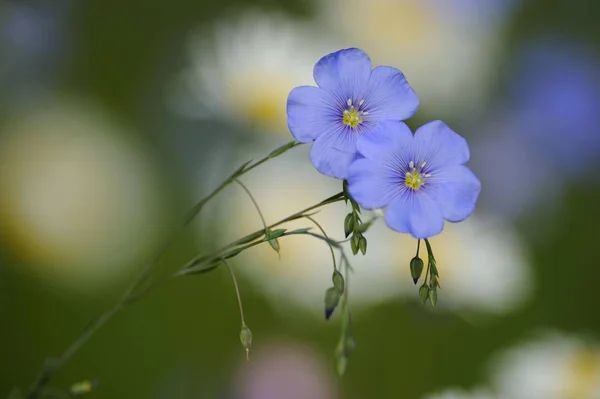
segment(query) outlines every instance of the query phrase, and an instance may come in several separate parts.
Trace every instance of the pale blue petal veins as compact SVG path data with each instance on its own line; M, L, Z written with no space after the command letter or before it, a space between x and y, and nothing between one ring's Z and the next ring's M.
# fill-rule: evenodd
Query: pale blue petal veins
M409 128L405 123L398 121L382 121L372 129L362 133L358 136L356 144L357 150L362 156L376 160L382 161L382 155L387 154L404 152L410 148L413 140L413 135Z
M448 166L465 164L470 156L469 148L465 139L457 134L452 130L442 121L432 121L420 127L416 132L414 136L413 149L414 161L419 162L426 161L430 169L435 170L444 168Z
M413 116L416 112L419 106L419 99L402 72L395 68L387 66L379 66L372 70L367 93L364 96L366 103L366 109L369 113L369 120L375 121L388 119L399 120L404 120Z
M368 55L362 50L355 48L351 48L341 50L327 55L320 59L315 66L313 72L313 76L315 81L319 87L329 91L341 100L345 102L349 98L354 99L363 96L370 79L372 67L371 61Z
M358 158L349 166L348 181L348 190L352 198L356 201L365 209L374 209L383 208L392 201L394 197L398 196L401 192L394 185L386 175L386 171L378 161L366 158Z
M424 193L417 193L420 195L406 191L405 195L397 197L394 201L389 204L385 211L385 219L387 226L396 231L403 233L407 233L418 239L431 237L440 233L443 229L444 220L441 209L433 199Z
M297 141L304 143L312 141L325 132L335 129L339 124L339 118L333 105L335 103L330 94L319 88L312 86L301 86L293 89L288 96L287 105L288 126L292 134Z
M352 161L357 157L356 150L356 135L347 129L343 128L338 128L338 130L320 135L315 141L311 147L309 156L311 161L317 170L326 175L341 179L346 179L348 174L348 169Z
M467 218L474 210L477 199L481 190L481 185L480 181L469 168L463 165L456 165L445 169L432 176L427 183L432 185L424 188L429 196L438 204L445 219L451 222L459 222Z

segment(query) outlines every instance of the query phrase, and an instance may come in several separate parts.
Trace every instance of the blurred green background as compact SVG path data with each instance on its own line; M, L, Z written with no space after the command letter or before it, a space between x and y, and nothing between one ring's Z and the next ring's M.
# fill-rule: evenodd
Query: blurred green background
M409 123L413 128L431 119L443 119L470 141L474 171L483 179L478 229L435 238L441 259L442 286L436 311L419 304L407 271L415 241L399 242L382 228L369 237L371 259L357 262L354 330L357 346L342 380L335 376L333 352L340 332L339 317L327 322L322 317L322 295L331 275L327 248L282 242L282 261L272 252L251 252L232 263L239 274L246 319L255 337L250 368L239 341L239 315L230 276L225 269L168 283L117 314L56 375L50 385L64 390L83 379L98 381L89 398L420 398L450 389L446 397L490 398L474 391L478 386L502 398L600 398L600 323L596 285L600 278L597 226L600 221L600 132L599 3L588 0L317 1L252 0L90 1L4 1L0 5L0 397L32 383L46 356L58 356L89 322L116 299L186 210L244 161L257 158L292 139L285 127L285 96L296 84L312 84L312 67L320 56L346 46L364 47L374 61L402 69L421 98L421 109ZM339 191L342 183L317 176L309 163L306 149L301 147L245 180L272 222ZM262 226L239 187L229 187L170 248L152 277L159 279L197 255ZM546 330L571 339L569 345L548 344L544 370L533 364L508 384L495 356L530 339L535 343ZM346 207L336 203L335 214L324 222L339 239ZM323 265L325 273L309 271Z

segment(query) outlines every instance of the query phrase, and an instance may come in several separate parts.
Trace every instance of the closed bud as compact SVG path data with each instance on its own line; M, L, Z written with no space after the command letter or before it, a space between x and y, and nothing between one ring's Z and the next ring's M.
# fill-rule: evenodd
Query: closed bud
M424 264L423 260L421 259L417 256L415 256L410 262L410 269L412 278L415 285L418 281L421 275L423 270Z
M337 357L336 358L336 370L339 377L343 376L346 370L347 366L348 358L343 354Z
M435 287L432 287L430 290L429 294L429 298L432 306L436 307L435 306L437 302L437 291Z
M354 228L354 221L353 214L349 213L346 217L344 221L344 226L345 238L347 238L352 232Z
M332 281L339 294L342 295L344 292L345 284L343 276L339 271L335 270L332 276Z
M424 284L420 287L419 292L419 296L421 300L422 303L425 304L428 298L429 294L429 287L426 285Z
M326 291L325 298L325 318L328 320L332 314L339 303L340 295L335 287L331 287Z
M350 241L351 243L351 248L353 255L355 255L357 254L359 250L359 246L360 236L358 235L354 235Z
M249 352L251 347L252 341L252 333L245 323L243 323L241 328L240 335L240 340L242 344L246 351L246 355L248 360L249 360Z
M359 239L359 248L362 254L365 255L367 250L367 241L365 237L361 235Z

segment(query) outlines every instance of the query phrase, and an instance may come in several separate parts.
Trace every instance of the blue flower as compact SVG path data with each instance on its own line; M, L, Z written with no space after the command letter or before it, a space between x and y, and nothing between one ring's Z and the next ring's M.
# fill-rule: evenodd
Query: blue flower
M342 179L347 177L349 166L356 156L356 144L357 138L376 129L380 122L388 120L403 120L413 116L418 107L419 100L402 73L397 69L386 66L380 66L372 69L371 61L367 54L360 49L350 48L331 53L318 61L314 68L313 75L318 87L310 86L302 86L294 88L289 95L287 103L288 127L297 141L305 143L314 141L310 153L311 163L323 174Z
M385 219L388 226L394 230L404 233L409 233L416 238L426 238L442 232L444 219L450 222L458 222L464 220L473 212L481 187L479 179L463 164L468 161L470 154L467 142L441 121L430 122L418 129L414 136L408 127L403 122L382 122L375 128L359 136L357 142L357 148L360 155L349 167L348 188L350 195L365 209L385 208Z

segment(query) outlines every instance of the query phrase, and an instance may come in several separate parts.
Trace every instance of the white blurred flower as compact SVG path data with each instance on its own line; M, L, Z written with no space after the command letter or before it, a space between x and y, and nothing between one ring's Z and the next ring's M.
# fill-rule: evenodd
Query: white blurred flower
M328 46L320 27L295 21L282 14L270 14L264 11L254 11L216 22L213 41L204 31L191 36L189 43L190 65L175 78L168 95L170 104L175 111L189 118L219 117L237 124L243 129L257 128L271 132L287 134L286 107L287 96L293 87L304 84L312 84L312 69L320 57L338 48Z
M470 310L497 313L507 312L519 305L527 297L531 283L529 268L517 237L511 229L473 217L460 224L447 224L443 233L431 241L441 277L438 307L457 311ZM316 314L322 314L324 293L331 284L332 264L328 245L311 237L295 236L281 238L281 260L268 245L259 246L240 255L236 260L239 265L236 269L272 297L275 303L283 308L290 303L300 306ZM406 297L418 301L418 286L413 285L408 264L415 253L417 241L408 236L391 231L380 218L366 234L368 241L367 256L353 256L347 249L354 272L350 274L349 291L353 308L363 308L398 297ZM260 171L243 178L264 213L268 225L341 191L342 182L317 173L308 160L306 148L300 148L262 166ZM261 221L251 201L240 188L231 192L227 202L223 204L223 218L228 221L227 242L261 228ZM341 202L323 208L315 217L330 237L336 240L343 240L343 221L350 208ZM302 219L283 226L287 228L313 227L310 221ZM252 151L244 149L244 159L252 158ZM426 249L422 244L420 256L426 260ZM370 212L363 212L363 222L371 217ZM264 154L269 151L264 147L257 153Z
M422 399L500 399L487 389L485 388L477 388L473 390L465 390L456 388L452 388L436 393L427 395Z
M0 138L0 221L2 228L2 241L16 257L35 268L34 273L79 289L102 283L128 272L127 265L150 249L156 240L159 190L150 161L133 142L126 140L123 127L111 120L110 116L78 99L54 97L38 101L35 107L17 111L10 122L3 126Z
M497 392L510 399L600 399L600 346L595 342L591 342L579 337L552 333L519 345L496 357L492 364L493 381Z
M440 119L451 115L456 117L456 111L466 115L476 111L483 105L487 92L498 66L500 36L513 2L505 0L479 1L466 0L370 0L367 4L360 0L324 0L318 3L323 7L323 23L333 25L344 39L344 46L360 47L370 55L374 63L394 66L404 72L410 84L419 95L422 108L434 111Z

